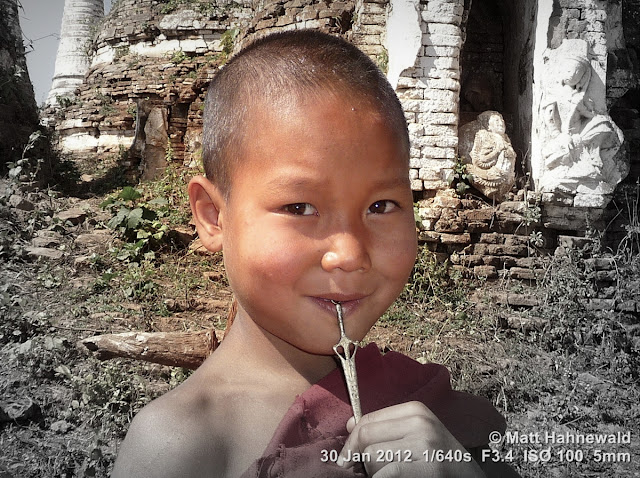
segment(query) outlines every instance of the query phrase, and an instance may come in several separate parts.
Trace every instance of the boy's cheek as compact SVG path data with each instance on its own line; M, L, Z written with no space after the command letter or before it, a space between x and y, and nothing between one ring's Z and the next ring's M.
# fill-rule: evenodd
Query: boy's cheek
M410 230L408 230L391 238L387 243L380 248L380 252L382 259L389 263L391 266L396 268L398 276L402 277L409 274L414 266L417 255L417 236L414 225Z
M295 280L297 270L299 270L302 259L300 255L290 251L286 244L277 244L266 242L257 241L253 247L244 247L237 253L230 253L225 256L225 264L231 283L235 277L245 284L253 282L265 285L291 282Z

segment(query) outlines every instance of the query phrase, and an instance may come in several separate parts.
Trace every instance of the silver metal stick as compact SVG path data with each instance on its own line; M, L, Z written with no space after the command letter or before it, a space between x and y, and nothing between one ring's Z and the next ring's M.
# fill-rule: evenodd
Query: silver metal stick
M339 324L341 337L339 342L333 346L334 352L340 359L343 368L355 422L359 421L362 415L356 369L355 357L359 343L350 339L346 334L344 327L342 306L340 302L332 301L335 305ZM353 350L350 349L353 344Z

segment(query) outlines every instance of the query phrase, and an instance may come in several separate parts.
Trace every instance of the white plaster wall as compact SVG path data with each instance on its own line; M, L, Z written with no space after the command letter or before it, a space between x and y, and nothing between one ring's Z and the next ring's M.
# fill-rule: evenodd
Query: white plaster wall
M158 58L169 57L177 51L183 51L187 53L205 54L209 52L218 52L222 51L221 39L222 33L211 33L201 36L191 36L180 39L175 38L169 39L164 35L160 35L153 41L142 41L134 43L122 43L114 45L104 46L98 49L93 58L91 66L94 67L104 64L112 63L115 59L116 55L116 49L120 47L128 47L129 54L134 54L146 57Z
M534 79L533 84L533 91L532 120L533 126L531 132L531 171L535 189L538 190L538 181L541 175L543 166L542 161L541 150L542 146L540 138L540 124L539 107L542 100L545 68L543 57L544 53L548 46L547 34L549 27L549 23L553 8L553 0L539 0L538 5L538 11L536 19L533 70Z
M133 144L133 133L128 131L115 131L112 133L101 131L100 135L96 137L85 130L76 130L75 132L68 131L61 135L59 144L62 151L72 152L76 153L81 152L117 152L121 146L128 148Z
M422 44L422 37L420 7L420 0L390 0L387 22L386 46L388 54L388 70L387 77L394 90L397 86L399 77L403 71L414 66Z

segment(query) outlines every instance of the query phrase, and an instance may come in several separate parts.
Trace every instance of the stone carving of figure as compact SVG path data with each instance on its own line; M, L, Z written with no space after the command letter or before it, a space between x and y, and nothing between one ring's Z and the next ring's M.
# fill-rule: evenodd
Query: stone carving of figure
M541 106L541 121L543 169L538 188L544 192L558 193L572 195L583 193L606 195L612 193L614 188L626 175L625 168L615 163L614 157L623 141L622 133L608 115L598 112L594 100L588 95L588 88L593 76L592 67L584 49L561 46L552 61L549 61L548 82L543 95Z
M475 188L488 198L500 202L515 184L515 168L516 154L505 131L505 123L501 114L495 111L485 111L478 116L477 120L460 127L460 139L459 152L465 159L467 170L472 176L470 181Z

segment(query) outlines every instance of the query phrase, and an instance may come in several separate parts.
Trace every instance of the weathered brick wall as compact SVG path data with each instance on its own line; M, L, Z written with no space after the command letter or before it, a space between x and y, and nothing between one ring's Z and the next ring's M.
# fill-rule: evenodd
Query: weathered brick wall
M446 1L433 0L420 3L422 22L422 47L419 51L415 66L404 71L399 78L397 92L405 111L412 144L410 161L412 189L416 191L427 190L432 191L448 187L446 176L455 164L458 141L458 111L460 84L459 58L462 45L462 36L460 28L463 10L463 0Z
M386 60L388 61L386 49L384 45L385 26L387 18L387 12L389 0L358 0L355 4L355 13L354 18L357 19L353 27L352 41L356 45L378 63L384 71Z
M433 251L440 255L442 260L449 259L456 268L479 277L494 278L506 276L519 279L532 279L541 273L542 262L538 257L555 247L557 238L550 230L542 234L538 207L534 202L516 201L508 201L492 207L478 199L462 199L455 196L452 192L444 190L436 193L435 197L418 201L419 227L419 240Z
M605 28L606 12L608 1L604 0L554 0L554 10L551 18L549 36L549 47L554 49L560 46L563 39L583 39L592 42L592 52L598 59L606 64L607 49L606 42L606 32Z
M123 48L128 48L131 53L153 57L161 57L176 51L182 51L188 54L205 54L209 52L218 52L222 50L222 36L227 29L243 26L251 16L251 6L248 0L239 2L223 0L213 2L206 0L197 0L172 7L166 2L155 0L118 0L97 33L94 48L93 65L112 61Z
M154 0L118 0L96 34L92 65L82 86L77 91L76 98L68 98L66 108L48 111L48 115L57 115L56 128L60 135L60 147L82 157L94 153L100 162L121 154L130 147L134 139L138 102L143 101L147 109L155 105L166 108L169 122L167 151L175 159L191 163L198 159L201 147L202 112L206 87L218 67L229 56L232 37L228 31L248 21L250 8L242 3L197 1L168 8L167 3Z
M608 245L613 247L627 236L633 209L634 199L640 195L640 187L637 182L640 177L640 112L638 106L640 102L640 0L626 0L622 2L610 2L608 6L608 15L606 24L609 50L607 78L607 97L611 105L611 116L622 130L625 137L625 147L630 159L630 171L628 176L618 188L607 212L612 219L607 228Z
M313 29L340 35L350 39L352 34L353 18L355 7L355 0L341 1L295 0L276 0L269 2L263 2L258 5L247 27L244 31L236 46L236 52L255 39L275 32L299 29Z
M153 104L163 105L177 114L170 114L170 140L175 159L185 159L185 149L192 156L197 153L197 148L189 148L189 142L185 143L184 138L188 129L201 129L204 92L218 64L216 55L206 55L187 58L178 63L167 60L161 64L152 59L136 57L128 54L117 59L112 63L99 65L91 69L84 84L77 92L75 103L65 110L58 113L65 117L56 124L62 146L77 152L104 154L118 153L121 147L129 148L134 136L138 100L144 100ZM188 111L178 114L179 105L185 105Z
M503 13L493 4L485 2L473 4L474 13L469 15L466 23L464 48L461 53L462 76L461 80L462 86L460 111L461 115L461 126L468 120L474 120L476 115L468 115L469 119L464 117L465 112L480 112L488 110L496 110L504 113L503 105L504 87L504 64L506 41L511 43L515 40L511 38L505 39L505 28L503 24ZM491 94L489 98L472 103L465 98L464 91L473 88L473 82L480 82L488 87Z

